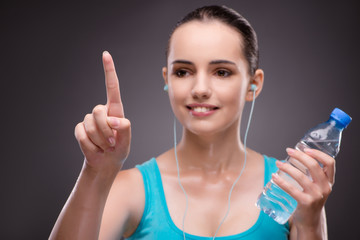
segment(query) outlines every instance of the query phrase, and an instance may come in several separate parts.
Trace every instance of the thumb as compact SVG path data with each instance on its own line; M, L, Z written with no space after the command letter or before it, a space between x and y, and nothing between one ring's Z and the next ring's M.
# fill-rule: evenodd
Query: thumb
M121 123L121 119L116 117L107 117L107 122L110 127L115 130L118 130L120 127Z
M116 143L114 147L115 151L110 153L112 154L116 154L117 158L121 159L122 163L127 158L130 151L131 135L131 125L129 120L125 118L111 117L107 117L107 121L110 127L111 127L114 134L115 140Z
M111 117L107 117L107 121L109 126L114 130L117 132L117 137L122 137L120 136L121 134L123 138L130 137L126 135L131 135L131 125L130 121L126 118Z
M107 117L107 121L109 126L113 129L114 133L115 137L116 135L117 143L120 139L122 143L123 142L129 141L131 137L131 124L129 120L125 118L111 117Z

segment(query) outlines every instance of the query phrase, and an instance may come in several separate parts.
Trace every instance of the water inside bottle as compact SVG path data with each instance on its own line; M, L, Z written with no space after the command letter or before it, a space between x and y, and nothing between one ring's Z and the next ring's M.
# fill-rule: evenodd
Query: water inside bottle
M335 157L339 151L339 145L340 141L338 140L309 140L307 139L300 142L306 144L308 148L317 149L322 151L332 157Z
M273 219L280 224L286 223L292 214L295 210L297 206L297 201L294 199L287 193L278 186L271 180L266 186L256 202L256 206L262 210ZM336 144L337 140L321 140L315 141L311 139L306 139L309 141L301 141L294 147L298 150L303 152L305 148L328 149L332 145ZM308 169L300 162L296 159L287 157L286 162L294 167L298 169L306 175L311 179L311 176ZM290 176L282 171L278 171L277 174L287 181L300 190L303 188Z
M304 152L304 149L308 148L320 150L332 157L336 156L340 149L341 136L342 130L346 127L343 123L339 124L333 116L328 121L320 124L314 128L309 130L295 147L298 150ZM281 224L286 223L297 207L297 201L294 199L271 180L265 187L257 200L256 205L259 208L277 222ZM310 173L306 166L296 159L288 156L285 162L298 169L311 179ZM279 171L276 173L302 191L301 185L284 172ZM319 166L323 167L321 163L319 161Z
M297 204L296 200L294 199L287 193L270 180L256 202L256 206L262 210L266 214L280 224L285 224L288 220L296 208Z

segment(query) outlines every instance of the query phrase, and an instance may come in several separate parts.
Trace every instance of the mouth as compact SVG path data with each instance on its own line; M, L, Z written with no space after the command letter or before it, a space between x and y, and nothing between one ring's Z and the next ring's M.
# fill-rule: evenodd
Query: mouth
M186 106L189 111L194 114L198 113L201 114L207 113L211 113L220 108L218 107L213 105L205 104L191 104Z

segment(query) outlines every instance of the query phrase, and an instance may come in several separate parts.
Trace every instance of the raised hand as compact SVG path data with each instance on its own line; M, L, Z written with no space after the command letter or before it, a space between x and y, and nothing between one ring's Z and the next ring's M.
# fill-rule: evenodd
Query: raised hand
M124 117L123 105L121 100L119 83L111 55L105 51L102 57L104 69L107 95L107 101L106 105L98 105L93 109L92 113L86 115L83 121L78 124L75 128L75 136L85 157L86 163L87 165L97 171L110 170L118 171L122 165L129 153L130 149L131 134L130 121Z

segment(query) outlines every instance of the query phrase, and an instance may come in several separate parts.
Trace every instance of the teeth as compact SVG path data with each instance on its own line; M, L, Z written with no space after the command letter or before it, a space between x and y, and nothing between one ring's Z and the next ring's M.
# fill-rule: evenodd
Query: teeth
M192 109L196 112L207 112L211 110L210 108L204 107L195 107Z

